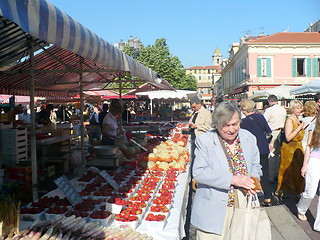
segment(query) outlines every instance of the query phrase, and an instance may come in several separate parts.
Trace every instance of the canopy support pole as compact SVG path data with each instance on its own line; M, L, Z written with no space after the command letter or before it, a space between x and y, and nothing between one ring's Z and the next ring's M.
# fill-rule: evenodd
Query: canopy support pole
M80 57L80 72L79 70L80 80L79 82L80 86L80 125L81 143L81 163L84 163L85 156L84 151L84 117L83 113L84 109L84 101L83 84L83 66L84 58L82 57Z
M119 80L120 78L119 85L119 100L121 107L123 106L122 101L122 80L121 82L122 78L121 80L122 75L120 73L119 75ZM123 129L122 122L122 112L120 115L120 121L119 123L121 131ZM122 111L123 113L123 108Z
M32 177L32 193L33 201L37 200L38 198L38 191L37 186L38 182L37 169L37 154L36 143L35 122L35 112L34 95L35 77L34 68L35 70L34 61L34 43L32 40L30 43L30 96L31 124L30 139L31 155Z
M153 111L153 102L151 98L150 100L150 110L151 116L150 116L152 119Z

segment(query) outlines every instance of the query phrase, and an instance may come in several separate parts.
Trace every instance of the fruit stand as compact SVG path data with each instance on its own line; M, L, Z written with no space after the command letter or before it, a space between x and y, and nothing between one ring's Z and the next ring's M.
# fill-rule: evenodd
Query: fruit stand
M54 180L59 187L35 201L24 206L20 210L20 230L25 233L39 226L50 226L46 229L41 232L50 236L62 235L79 236L75 239L87 239L90 235L91 239L107 239L100 236L110 236L107 234L117 234L123 237L118 239L164 239L168 240L181 239L185 236L184 228L189 187L189 153L186 145L188 137L181 134L182 125L178 124L171 132L170 136L165 141L161 141L157 138L149 139L145 145L147 152L136 153L130 162L136 162L129 168L120 167L115 171L105 171L92 167L79 176L69 180L64 176ZM65 224L64 230L59 231L50 225ZM129 155L125 152L127 158L131 159ZM83 232L87 228L91 230Z

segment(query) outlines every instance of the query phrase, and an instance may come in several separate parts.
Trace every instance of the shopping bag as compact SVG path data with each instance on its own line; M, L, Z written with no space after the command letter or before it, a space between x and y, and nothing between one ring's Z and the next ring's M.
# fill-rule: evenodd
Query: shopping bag
M225 240L271 240L271 229L270 222L265 209L258 206L258 201L257 196L247 195L247 200L244 207L240 205L239 207L235 207L230 227L226 235ZM254 196L255 200L253 202L252 200Z

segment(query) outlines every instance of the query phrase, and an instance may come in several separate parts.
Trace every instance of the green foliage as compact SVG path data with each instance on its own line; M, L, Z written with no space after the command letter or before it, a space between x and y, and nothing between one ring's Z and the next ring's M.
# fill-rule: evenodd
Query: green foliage
M141 48L139 53L127 45L125 46L124 51L127 55L132 56L139 62L145 66L160 74L162 78L168 81L174 88L179 89L192 90L196 90L196 80L194 76L190 75L186 75L185 70L179 58L171 54L165 38L161 38L156 40L154 45L149 46L145 47L141 44Z

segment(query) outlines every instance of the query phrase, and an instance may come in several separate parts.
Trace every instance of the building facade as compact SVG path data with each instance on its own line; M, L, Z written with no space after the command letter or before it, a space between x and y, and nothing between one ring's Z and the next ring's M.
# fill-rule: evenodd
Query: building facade
M186 74L190 74L194 76L196 78L197 84L197 92L201 94L202 95L202 99L206 103L210 103L213 96L212 92L213 86L219 79L221 75L222 63L223 61L222 56L218 48L217 47L212 57L213 65L211 66L194 66L187 68L186 69Z
M240 44L233 44L229 51L229 61L222 71L220 80L216 82L214 87L215 95L227 95L233 98L246 98L253 94L256 90L262 90L275 87L282 85L286 85L299 86L306 82L312 81L319 77L320 61L320 33L316 32L301 32L297 33L282 32L266 36L262 35L254 37L246 36L240 39Z

